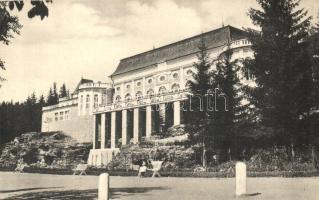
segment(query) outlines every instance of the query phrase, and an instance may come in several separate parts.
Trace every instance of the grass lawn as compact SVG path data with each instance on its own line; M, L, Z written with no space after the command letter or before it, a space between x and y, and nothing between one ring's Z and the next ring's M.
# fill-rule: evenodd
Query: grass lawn
M114 177L110 177L111 183L110 195L112 199L134 199L143 200L148 199L179 200L198 199L227 200L236 199L235 195L235 178L171 178L167 177L163 178L148 178L126 177ZM20 174L9 172L0 172L0 199L93 199L97 199L97 192L98 176L93 176L52 175L40 174L32 174L24 173ZM319 178L248 178L247 184L249 196L239 198L241 199L258 200L262 199L277 200L319 200Z

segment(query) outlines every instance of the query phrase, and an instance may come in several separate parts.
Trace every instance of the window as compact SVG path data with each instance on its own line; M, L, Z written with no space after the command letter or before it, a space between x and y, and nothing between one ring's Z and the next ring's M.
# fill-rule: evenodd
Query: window
M189 69L189 71L188 69L186 73L188 76L193 75L193 71Z
M139 101L143 96L143 95L141 91L139 91L136 93L136 97Z
M87 95L86 98L86 108L89 108L90 106L90 95Z
M121 96L119 95L117 95L115 99L116 102L120 102L121 100Z
M187 81L185 85L186 90L189 90L191 86L192 82L191 81Z
M148 80L148 84L152 84L153 80L151 78L149 79Z
M63 120L64 112L60 112L60 120Z
M164 81L165 80L165 76L161 76L160 79L160 81Z
M172 85L172 90L173 92L177 92L180 88L179 84L176 84L176 83Z
M126 86L127 89L130 89L130 85L128 83Z
M249 69L245 69L244 74L245 79L248 80L252 80L254 77L252 73L251 73Z
M164 86L161 86L159 89L159 94L165 94L167 90L166 89Z
M69 111L65 111L65 120L69 120Z
M154 90L153 89L149 89L147 92L147 94L149 97L153 97L154 95Z
M178 77L178 73L173 73L172 77L175 79L179 78Z
M55 121L58 121L58 115L60 114L56 113L55 114Z
M136 85L139 87L141 86L141 82L139 80L139 83L138 81Z
M98 106L98 95L96 93L94 96L94 108L97 108Z
M120 91L120 87L117 87L116 90L119 91Z
M132 98L130 94L128 94L125 96L125 100L128 101L132 100Z
M82 111L83 105L83 95L81 95L80 100L80 108Z

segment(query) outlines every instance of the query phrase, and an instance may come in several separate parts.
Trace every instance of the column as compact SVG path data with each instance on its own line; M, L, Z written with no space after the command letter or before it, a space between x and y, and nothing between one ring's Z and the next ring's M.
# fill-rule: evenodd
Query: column
M122 145L126 145L127 143L127 110L123 110L122 113Z
M134 120L133 125L133 138L134 144L138 143L139 141L139 108L134 108L134 117L133 122Z
M101 115L101 149L105 149L105 138L106 140L105 133L105 118L106 114L104 113L102 114Z
M93 123L93 149L96 149L96 115L93 115L93 121L92 119Z
M151 106L147 106L146 109L146 136L147 138L151 136L152 130L152 108Z
M180 101L175 101L174 104L174 126L179 125L180 125L180 111L181 113L180 108Z
M115 128L116 124L116 112L111 112L111 148L115 148L116 146L116 126Z

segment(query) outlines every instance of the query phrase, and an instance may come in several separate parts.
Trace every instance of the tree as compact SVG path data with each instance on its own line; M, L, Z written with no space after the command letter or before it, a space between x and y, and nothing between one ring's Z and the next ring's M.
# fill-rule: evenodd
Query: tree
M64 82L60 88L59 95L60 98L67 97L68 96L68 92L66 88L65 84Z
M9 10L13 10L15 8L19 11L21 11L24 6L24 1L19 0L21 1L4 1L0 2L0 42L4 43L5 45L9 45L10 40L13 38L15 34L20 34L20 30L22 27L17 16L12 16L9 11ZM32 6L28 13L28 18L32 18L36 16L40 16L41 20L45 18L43 17L48 17L49 12L47 7L45 3L43 1L39 1L31 0L30 2ZM0 60L0 70L5 70L4 61ZM0 82L1 82L5 80L4 78L0 76ZM46 0L47 3L50 2L52 3L52 0Z
M0 42L4 43L5 45L9 45L10 39L14 38L14 34L20 34L20 30L22 27L22 26L19 22L17 17L15 16L11 16L9 12L6 9L6 5L4 2L0 2ZM5 70L4 61L3 62L0 58L0 70ZM4 78L0 76L0 83L5 80ZM1 88L1 83L0 86Z
M210 132L214 132L214 146L222 151L225 156L227 151L230 157L238 157L239 150L243 151L245 147L239 147L239 140L244 134L248 132L251 126L251 110L249 107L249 103L245 102L245 99L243 91L243 86L239 77L241 70L239 63L239 60L232 58L233 52L229 47L221 54L216 62L216 70L213 71L212 76L212 81L213 87L219 89L219 93L215 93L214 95L218 95L217 97L221 97L220 95L224 93L224 98L215 98L216 110L211 116L211 121Z
M193 74L193 79L190 83L190 90L191 94L189 97L190 101L190 105L191 123L195 124L198 128L201 142L203 147L203 151L202 160L203 167L206 167L206 146L210 137L206 134L208 134L209 118L211 111L207 109L207 103L206 99L208 92L212 89L211 80L211 74L210 70L212 63L209 58L209 57L203 36L202 35L201 42L199 48L199 53L197 54L198 62L194 63L195 72Z
M55 81L53 84L53 87L50 88L49 93L47 97L47 104L48 106L57 104L58 102L58 97L56 83Z
M306 42L308 38L308 32L310 25L310 17L307 17L307 12L302 9L298 9L299 1L295 0L257 0L257 3L261 6L261 10L251 8L248 13L253 22L253 24L262 28L260 32L248 29L248 37L252 44L252 48L254 52L254 59L248 59L244 62L245 66L254 76L257 87L247 90L250 97L250 102L254 104L259 114L259 120L264 127L271 127L274 131L275 138L274 142L285 145L293 144L297 142L302 132L301 127L301 119L306 118L311 106L309 98L313 88L312 72L309 54L307 52L308 43Z

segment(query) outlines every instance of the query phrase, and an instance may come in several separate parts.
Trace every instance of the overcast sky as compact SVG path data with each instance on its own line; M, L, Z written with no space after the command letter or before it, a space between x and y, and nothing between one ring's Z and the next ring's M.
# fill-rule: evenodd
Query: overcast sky
M11 44L7 46L0 44L0 56L6 63L7 70L0 72L8 81L3 82L0 91L0 101L7 100L21 101L34 91L38 97L41 94L47 95L48 90L54 81L60 86L64 82L72 91L81 77L92 79L99 81L105 81L110 74L114 71L120 59L173 42L220 27L222 23L240 28L245 27L252 27L247 11L251 7L257 7L255 0L117 0L74 0L62 1L54 0L54 4L49 4L49 17L42 20L38 19L28 19L26 13L28 9L24 8L23 12L18 13L22 26L21 34L12 40ZM317 0L302 0L302 7L307 9L312 16L318 14L319 6Z

